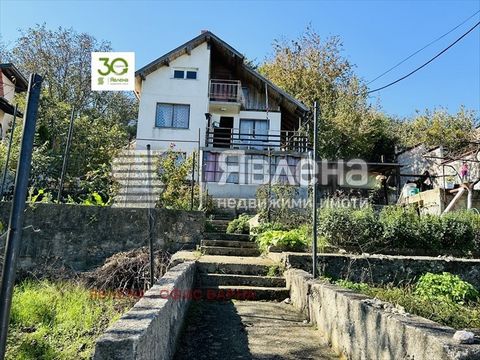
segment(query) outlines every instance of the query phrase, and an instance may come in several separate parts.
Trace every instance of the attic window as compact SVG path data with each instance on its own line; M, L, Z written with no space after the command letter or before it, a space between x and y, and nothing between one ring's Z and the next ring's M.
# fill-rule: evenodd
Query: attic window
M187 70L175 69L173 73L173 78L176 79L188 79L190 80L197 79L197 70L191 69L193 70Z
M197 77L197 71L187 71L186 74L186 78L189 79L196 79Z

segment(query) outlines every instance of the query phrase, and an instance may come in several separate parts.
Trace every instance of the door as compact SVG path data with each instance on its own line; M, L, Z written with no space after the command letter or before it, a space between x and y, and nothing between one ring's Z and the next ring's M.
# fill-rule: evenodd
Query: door
M248 145L249 148L254 149L262 150L266 147L268 147L268 140L269 124L268 120L246 119L240 119L240 131L242 143Z
M219 123L219 126L214 128L214 133L213 146L223 148L230 148L231 144L231 140L234 117L225 117L221 116Z

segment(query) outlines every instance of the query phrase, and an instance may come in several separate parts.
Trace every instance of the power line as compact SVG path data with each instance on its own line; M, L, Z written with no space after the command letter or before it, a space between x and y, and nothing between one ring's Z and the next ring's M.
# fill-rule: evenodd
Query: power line
M401 61L372 80L367 83L366 85L368 85L382 77L405 62L411 58L431 45L435 43L451 33L457 29L479 13L480 13L480 10L475 13L450 30L444 34L429 43L413 53Z
M417 68L406 75L386 85L376 89L368 91L367 94L369 94L377 91L382 90L395 84L407 78L421 69L433 61L444 53L452 47L467 35L471 32L479 25L480 25L480 21L479 21L471 28L451 44L436 55L425 63L418 67Z

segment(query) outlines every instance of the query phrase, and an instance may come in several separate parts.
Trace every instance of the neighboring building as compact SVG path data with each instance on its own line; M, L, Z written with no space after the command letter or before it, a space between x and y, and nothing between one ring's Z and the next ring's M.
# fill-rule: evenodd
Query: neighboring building
M471 208L480 209L480 143L473 143L455 152L447 152L440 146L429 149L422 144L403 151L397 154L398 163L402 166L402 174L401 183L402 187L408 182L416 182L418 187L419 181L424 180L431 182L431 188L416 195L409 196L404 192L399 202L403 203L416 204L423 213L438 214L447 211ZM468 170L466 175L462 177L462 166ZM427 170L430 176L428 180L422 176Z
M15 93L25 92L28 86L28 82L25 78L13 64L9 63L0 64L0 135L1 139L4 139L13 119L13 116L15 107L13 104ZM17 116L22 116L21 112L17 112Z
M200 35L157 59L137 71L135 94L140 99L137 129L136 148L137 154L145 150L148 143L155 152L167 150L174 144L174 150L187 154L200 150L202 188L211 196L219 198L254 198L258 183L255 177L259 175L249 164L258 162L269 163L272 175L276 165L282 163L294 170L298 162L311 149L306 130L300 130L309 112L307 107L248 66L243 55L209 31L203 31ZM222 186L216 185L224 173L219 159L224 159L228 153L228 165L235 169L226 180L227 184Z

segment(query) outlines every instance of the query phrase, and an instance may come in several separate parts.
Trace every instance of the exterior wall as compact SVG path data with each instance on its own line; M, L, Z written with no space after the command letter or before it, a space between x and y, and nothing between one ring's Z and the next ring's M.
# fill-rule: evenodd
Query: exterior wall
M185 54L171 62L169 66L163 66L147 76L142 85L141 98L139 110L137 133L137 150L144 150L147 144L151 144L152 149L163 150L169 148L171 143L175 143L177 151L191 152L197 149L198 131L201 130L201 140L203 145L206 125L205 115L208 111L208 93L210 58L210 51L205 43L191 50L191 55ZM189 129L184 129L155 128L156 103L190 104ZM198 69L196 80L173 79L173 72L174 68L193 68Z
M378 285L397 284L414 281L427 272L437 273L448 272L456 275L480 289L480 259L448 258L421 256L364 255L342 254L331 254L321 253L317 258L319 273L337 279L343 279L355 282L365 282ZM305 253L283 253L285 263L287 268L292 267L312 273L312 255Z
M14 99L15 93L15 88L13 83L0 71L0 75L2 79L1 78L0 86L2 86L2 93L0 96L4 97L11 105ZM0 123L1 127L0 136L0 140L5 138L5 137L13 119L12 115L4 113L4 111L0 110Z
M468 360L480 359L480 344L461 345L453 341L454 329L417 316L407 314L393 304L380 301L334 285L327 284L319 280L313 280L308 273L297 270L289 270L285 273L293 304L296 308L305 312L310 321L341 358L365 360L391 360L404 359L427 360Z
M167 360L172 359L175 353L177 340L181 332L190 302L187 296L180 295L194 292L195 274L196 266L194 262L185 262L170 269L132 308L110 327L96 342L93 360L111 360L115 359L132 360Z
M148 245L148 209L117 208L60 204L36 204L32 206L27 206L19 258L19 268L25 270L51 263L51 265L65 266L76 271L83 271L101 265L105 259L118 252L125 251ZM200 242L204 228L205 216L203 212L193 211L181 211L161 209L153 209L154 221L154 241L155 247L175 251L182 248L192 248ZM8 223L11 204L3 201L0 205L0 221L6 227ZM0 252L3 253L5 245L3 241L0 245Z
M10 103L12 103L15 95L15 88L13 83L2 73L1 72L2 79L3 93L2 97L3 97Z
M440 159L430 159L424 155L428 156L443 157L443 149L439 148L429 151L423 144L410 150L404 152L398 155L397 158L398 163L403 166L400 171L404 174L415 174L419 175L428 170L431 175L442 175L442 169L440 165L441 161ZM402 189L408 180L416 180L416 177L401 177L400 184ZM435 186L443 187L443 178L438 178ZM446 168L444 173L450 174L449 170Z
M240 119L248 119L263 120L267 120L267 112L263 111L246 111L242 110L241 112L235 113L221 112L223 113L212 113L212 122L219 122L221 117L233 117L234 122L232 127L235 129L240 129ZM269 135L280 135L281 125L281 112L268 112L269 128ZM273 138L274 143L279 138ZM279 148L278 145L277 147L273 147L273 149Z

